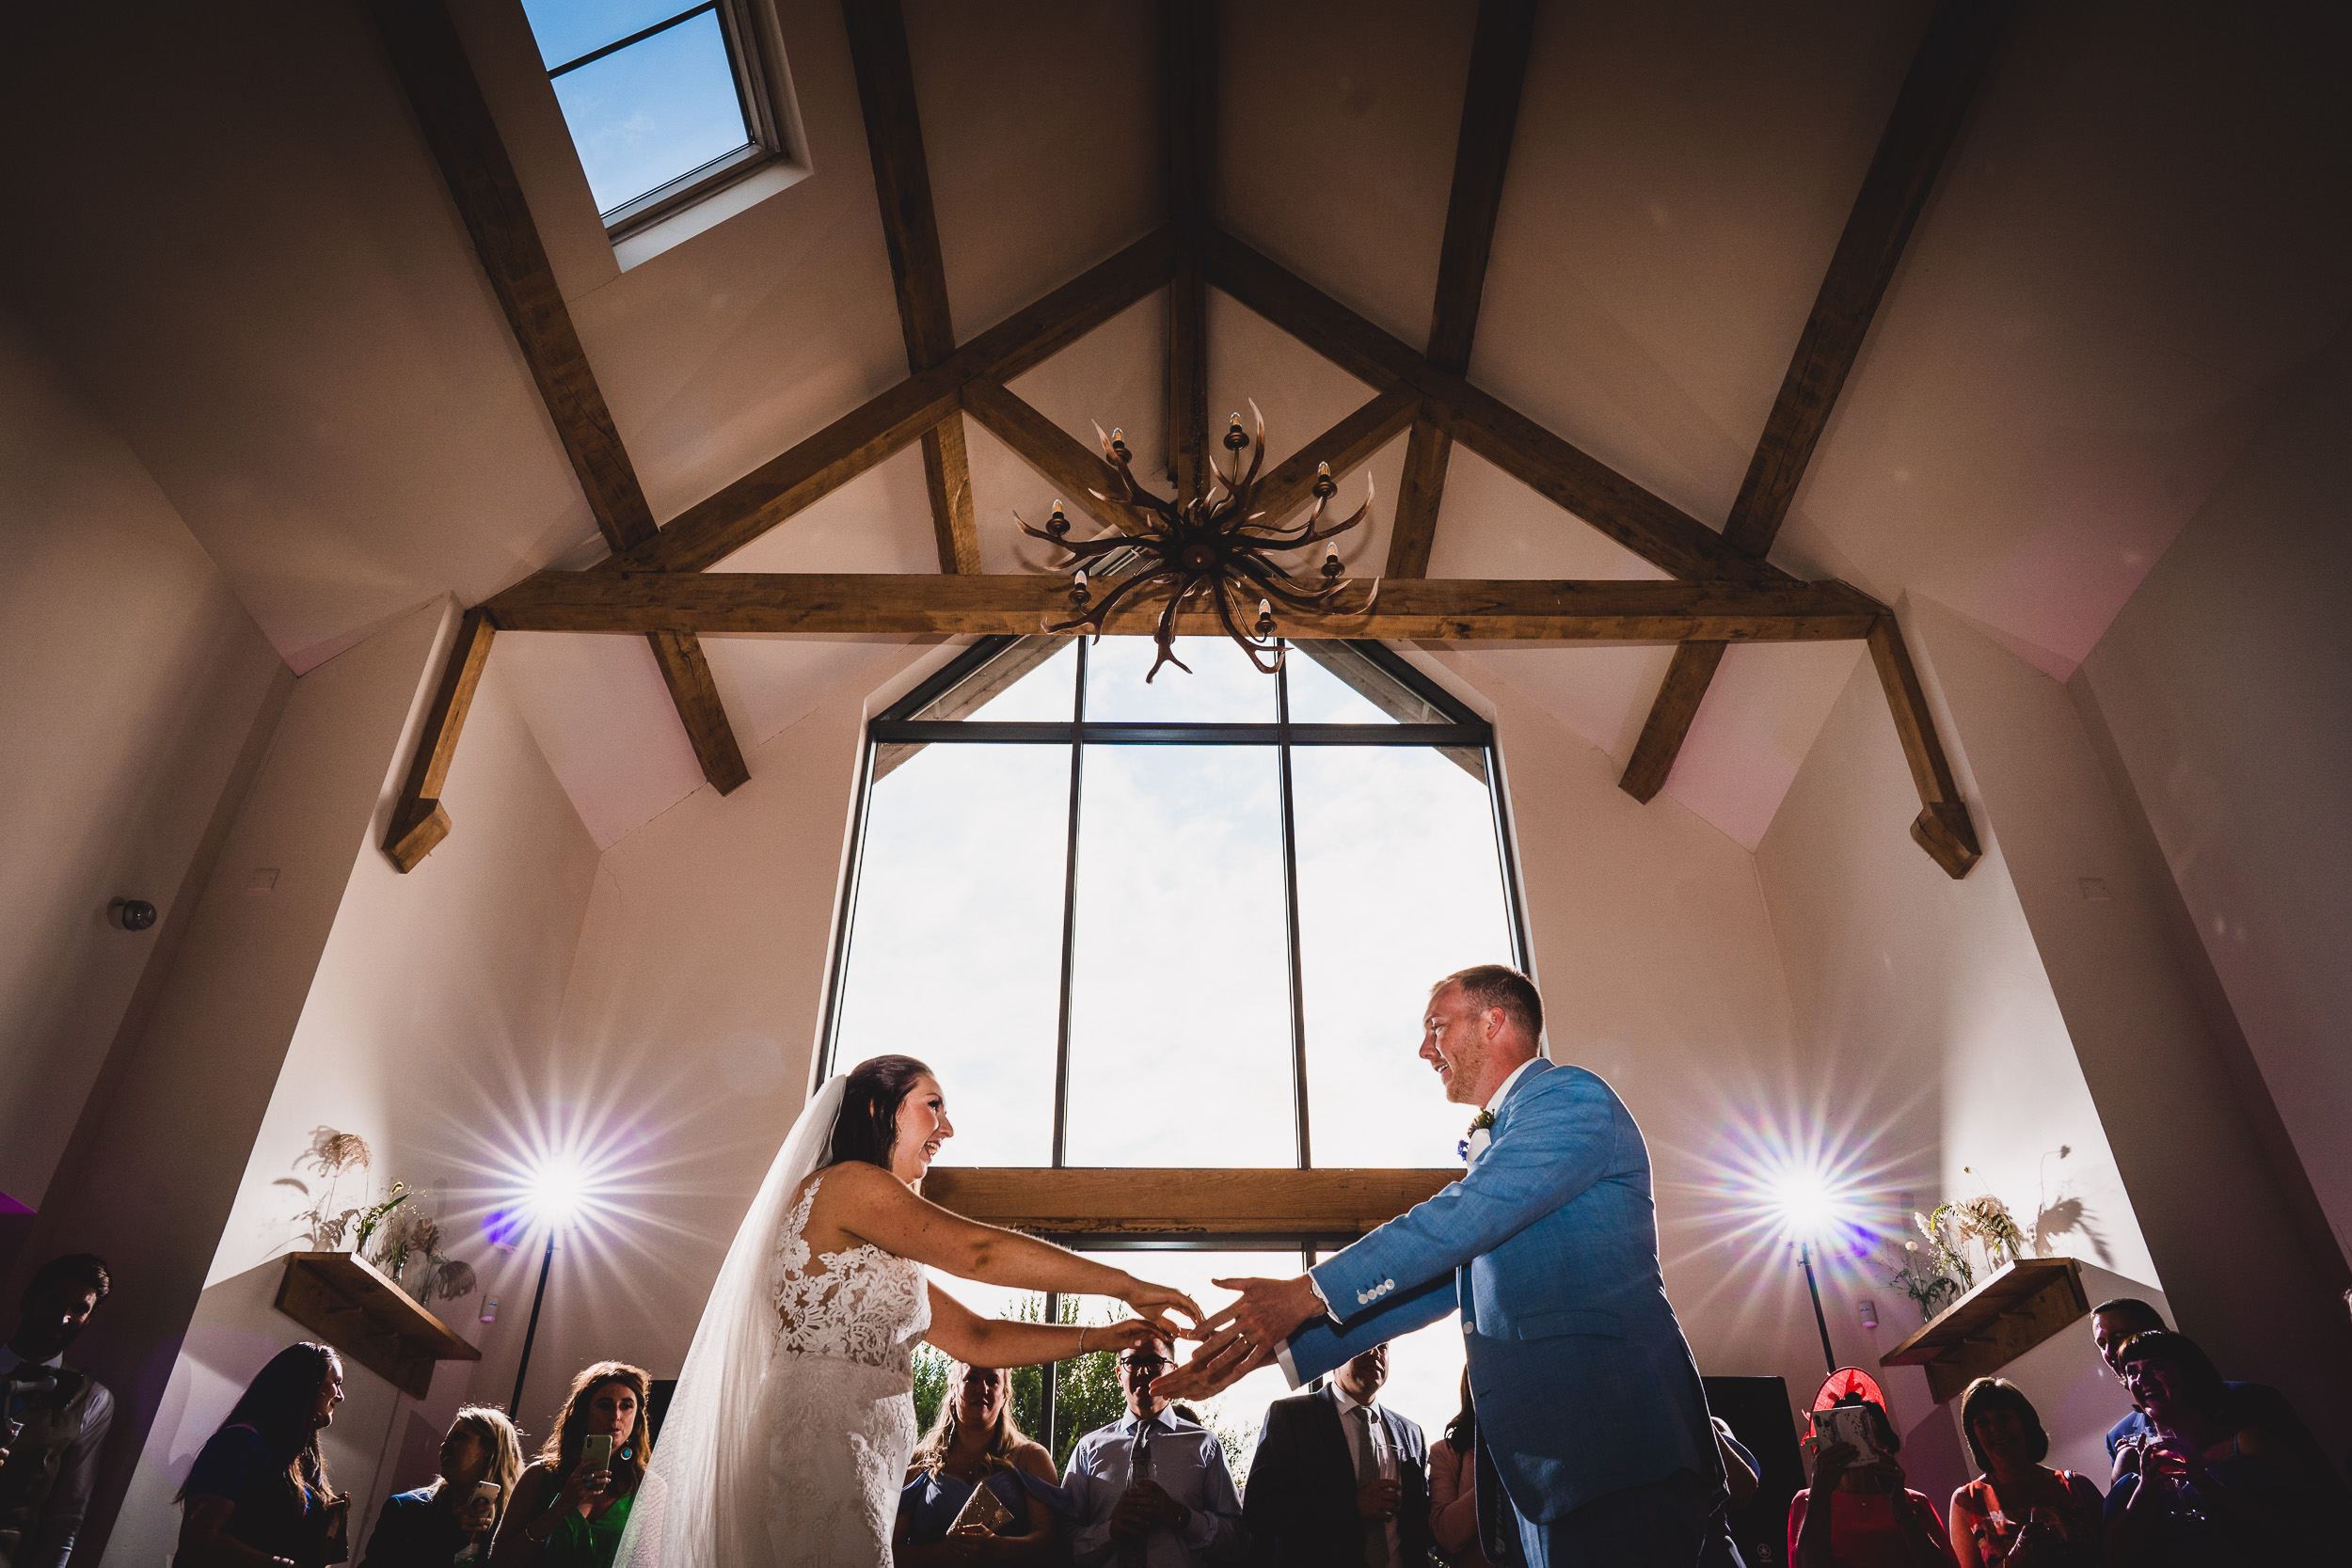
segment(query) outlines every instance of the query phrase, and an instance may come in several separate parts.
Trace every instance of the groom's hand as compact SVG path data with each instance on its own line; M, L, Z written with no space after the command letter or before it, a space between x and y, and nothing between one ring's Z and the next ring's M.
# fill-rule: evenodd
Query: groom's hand
M1264 1347L1270 1355L1298 1325L1325 1311L1324 1304L1306 1275L1286 1279L1241 1278L1213 1280L1216 1288L1239 1291L1239 1298L1208 1320L1202 1326L1213 1333L1230 1327L1238 1330L1240 1338L1256 1347Z
M1171 1402L1204 1399L1214 1396L1272 1359L1272 1350L1262 1353L1243 1341L1232 1329L1213 1336L1174 1370L1152 1380L1153 1393Z

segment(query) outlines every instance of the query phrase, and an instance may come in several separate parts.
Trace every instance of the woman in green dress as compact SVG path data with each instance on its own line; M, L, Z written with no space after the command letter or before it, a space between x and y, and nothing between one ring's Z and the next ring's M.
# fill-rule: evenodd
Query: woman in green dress
M577 1376L543 1449L519 1478L492 1548L491 1568L612 1568L624 1528L645 1475L651 1447L643 1424L648 1393L648 1374L625 1363L608 1361L593 1364ZM610 1455L607 1468L582 1463L592 1437L607 1439L596 1446Z

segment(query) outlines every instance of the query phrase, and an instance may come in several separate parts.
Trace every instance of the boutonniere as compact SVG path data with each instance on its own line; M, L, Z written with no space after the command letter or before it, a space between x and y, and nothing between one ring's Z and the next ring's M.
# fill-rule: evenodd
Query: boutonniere
M1473 1162L1492 1142L1490 1131L1496 1119L1491 1111L1482 1111L1470 1125L1469 1136L1458 1145L1458 1153L1465 1162Z

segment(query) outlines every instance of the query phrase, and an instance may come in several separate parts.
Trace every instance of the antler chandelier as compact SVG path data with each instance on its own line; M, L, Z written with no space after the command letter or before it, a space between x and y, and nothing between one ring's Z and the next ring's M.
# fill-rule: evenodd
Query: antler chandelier
M1324 463L1312 486L1313 506L1295 531L1268 525L1251 509L1264 451L1263 420L1253 401L1256 436L1246 435L1235 412L1221 443L1232 455L1232 473L1209 460L1214 482L1207 495L1171 502L1139 487L1131 469L1132 453L1117 429L1102 438L1103 455L1120 482L1124 494L1089 493L1136 515L1135 530L1074 543L1067 537L1071 525L1058 500L1042 530L1015 515L1024 532L1059 547L1068 558L1057 565L1077 568L1070 595L1073 618L1043 627L1050 632L1102 632L1106 616L1125 603L1167 593L1153 633L1158 651L1146 683L1168 662L1192 673L1172 652L1179 610L1190 599L1213 603L1223 628L1262 673L1280 670L1286 646L1278 636L1273 606L1316 617L1358 616L1370 612L1379 591L1376 578L1360 608L1340 608L1346 583L1335 544L1321 564L1322 587L1302 587L1278 565L1272 555L1335 539L1369 518L1373 495L1368 476L1365 503L1344 520L1324 527L1326 508L1338 487ZM1144 563L1096 600L1085 568L1118 551L1136 551ZM1245 633L1235 606L1258 598L1257 614ZM1239 471L1243 449L1250 451L1247 473Z

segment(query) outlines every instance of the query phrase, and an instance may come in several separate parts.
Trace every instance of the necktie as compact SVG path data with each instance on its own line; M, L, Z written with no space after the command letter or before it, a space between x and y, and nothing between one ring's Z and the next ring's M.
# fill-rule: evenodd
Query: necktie
M1382 1478L1371 1430L1372 1413L1367 1406L1357 1406L1350 1413L1350 1435L1359 1489ZM1389 1559L1386 1521L1365 1520L1361 1554L1367 1568L1385 1568Z

